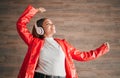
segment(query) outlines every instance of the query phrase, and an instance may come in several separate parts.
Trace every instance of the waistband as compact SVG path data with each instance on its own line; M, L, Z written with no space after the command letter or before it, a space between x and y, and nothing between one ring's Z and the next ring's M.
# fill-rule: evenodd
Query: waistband
M56 76L43 74L38 72L35 72L34 78L66 78L62 76Z

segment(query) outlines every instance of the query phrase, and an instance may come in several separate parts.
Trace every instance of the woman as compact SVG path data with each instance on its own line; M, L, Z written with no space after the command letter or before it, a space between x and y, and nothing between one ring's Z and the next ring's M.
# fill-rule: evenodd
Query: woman
M82 52L78 50L72 46L67 42L64 40L53 38L53 35L56 33L55 26L50 19L46 18L43 18L37 21L33 27L32 35L29 31L26 26L27 22L28 24L30 20L37 12L41 12L42 13L46 11L44 8L35 9L35 8L30 5L25 9L25 10L17 22L17 28L18 32L21 37L25 42L28 46L28 51L25 57L21 68L19 73L18 78L78 78L75 67L74 66L72 58L73 59L80 61L87 61L92 60L101 56L109 51L109 44L107 43L102 44L100 47L94 50L92 50L88 52Z

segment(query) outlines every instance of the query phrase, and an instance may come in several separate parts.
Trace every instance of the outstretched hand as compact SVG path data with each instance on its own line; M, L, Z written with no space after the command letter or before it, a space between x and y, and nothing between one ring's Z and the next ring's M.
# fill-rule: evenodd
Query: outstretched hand
M46 9L42 7L40 7L36 9L38 10L38 11L42 13L46 11Z
M110 47L110 46L108 42L103 43L106 45L107 45L109 51Z

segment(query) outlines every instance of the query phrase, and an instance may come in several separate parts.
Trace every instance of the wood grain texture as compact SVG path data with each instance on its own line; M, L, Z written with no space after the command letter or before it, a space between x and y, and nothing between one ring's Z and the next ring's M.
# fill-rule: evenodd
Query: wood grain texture
M37 8L38 7L45 7L47 10L47 12L42 14L38 13L31 21L28 25L28 27L31 31L33 25L36 20L42 17L47 17L51 19L54 23L56 26L57 34L56 32L55 37L62 38L66 39L68 41L75 47L82 51L88 51L92 49L94 49L98 47L103 43L105 42L109 42L111 47L110 52L103 56L95 60L87 62L82 62L74 61L79 77L80 78L120 78L120 0L23 0L2 0L0 3L0 25L1 23L0 30L0 74L1 72L0 78L16 78L25 55L27 50L27 46L26 45L21 39L18 35L17 31L16 30L16 22L19 17L28 4L30 4Z

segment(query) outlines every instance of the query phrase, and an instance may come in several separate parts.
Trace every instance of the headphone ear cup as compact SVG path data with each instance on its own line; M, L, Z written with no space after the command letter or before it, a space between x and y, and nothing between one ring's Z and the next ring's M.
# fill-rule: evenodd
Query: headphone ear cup
M41 27L37 27L36 23L35 26L35 27L37 34L42 35L44 35L44 29Z
M40 35L43 35L44 33L44 29L42 27L38 27L39 31L40 31Z

